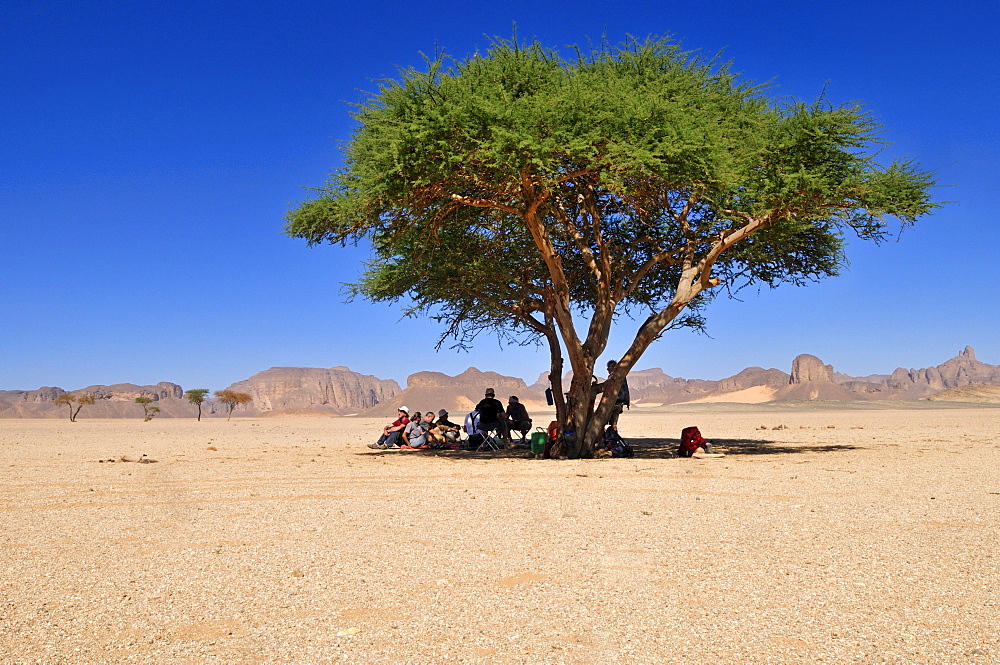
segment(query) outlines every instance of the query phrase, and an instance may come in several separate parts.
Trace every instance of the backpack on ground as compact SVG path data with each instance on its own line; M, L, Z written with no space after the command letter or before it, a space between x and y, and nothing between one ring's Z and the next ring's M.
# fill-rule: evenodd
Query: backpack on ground
M634 456L634 452L632 448L619 434L614 428L608 427L605 432L602 440L603 445L612 455L612 457L621 458L623 457L630 458Z
M557 420L552 420L547 429L547 440L544 447L543 459L551 459L553 455L553 449L555 449L557 456L561 450L559 446L560 440L560 428Z
M681 435L681 441L677 453L679 457L691 457L699 447L704 448L707 443L701 434L699 428L695 426L691 426L683 429Z

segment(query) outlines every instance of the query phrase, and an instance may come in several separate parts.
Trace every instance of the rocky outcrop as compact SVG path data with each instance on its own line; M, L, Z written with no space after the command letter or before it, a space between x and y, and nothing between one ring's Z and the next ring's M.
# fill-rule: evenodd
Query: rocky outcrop
M897 368L890 376L874 375L856 379L833 372L832 366L824 365L816 356L798 356L793 363L790 386L776 393L775 400L819 399L824 400L911 400L923 399L950 389L973 385L1000 385L1000 367L977 361L973 347L967 346L955 357L940 365L921 369L911 369ZM836 382L836 388L831 388L830 384Z
M718 381L714 391L724 393L731 393L759 386L765 386L779 389L787 385L791 379L788 373L775 369L766 369L759 367L749 367L731 377Z
M373 376L356 373L345 367L321 368L305 368L275 367L256 374L245 380L232 384L229 389L250 394L253 400L250 407L237 409L234 415L258 415L288 413L301 414L310 413L334 415L342 415L360 412L393 399L400 391L397 381L379 379Z
M855 400L915 400L969 385L1000 385L1000 366L980 362L970 346L941 365L916 370L899 368L890 375L874 374L858 378L841 374L814 355L804 354L793 359L791 373L751 366L733 376L716 381L670 377L660 369L633 370L628 377L633 404L638 407L689 402ZM272 368L229 387L252 395L252 407L238 409L234 415L312 414L335 415L359 414L391 416L401 404L420 411L443 408L459 416L473 409L488 386L494 388L498 399L504 402L513 394L533 412L550 409L543 400L548 381L544 372L531 387L520 379L471 368L454 377L437 372L419 372L410 376L404 391L395 381L359 374L344 367L324 368ZM97 402L84 407L79 418L142 417L142 408L134 403L135 397L150 397L161 410L157 417L195 417L197 409L185 401L180 385L163 382L144 386L131 384L95 385L73 392L89 392ZM66 417L66 407L57 407L53 401L66 391L55 386L28 391L0 391L0 417ZM224 414L224 409L215 409L211 398L205 402L204 415ZM564 377L564 389L569 389L571 374Z
M155 401L171 399L180 399L184 396L181 386L168 382L161 382L153 386L139 386L127 383L116 384L108 386L98 385L90 386L79 391L89 393L97 400L134 402L136 397L150 397Z
M167 382L161 382L154 385L141 386L128 383L108 385L94 385L72 391L54 387L45 387L30 391L0 391L0 417L49 417L56 418L66 416L67 407L54 404L55 398L68 392L91 394L96 403L82 407L78 419L138 417L143 415L142 407L135 403L135 397L150 397L160 410L157 417L185 417L196 413L195 408L183 399L183 391L179 385Z
M890 391L899 395L898 399L920 399L949 389L972 385L993 385L1000 384L1000 367L977 361L973 347L966 346L957 356L938 366L916 370L912 369L896 368L885 384Z
M497 399L506 405L510 396L517 396L530 412L541 410L544 404L544 394L535 394L522 379L502 375L494 372L484 372L473 367L454 377L438 372L419 372L408 377L406 389L393 397L392 401L378 405L363 412L362 415L393 417L399 406L408 406L411 412L446 409L457 423L483 399L486 388L494 388Z
M832 365L826 365L816 356L807 354L803 354L796 357L793 361L791 374L789 384L798 384L814 382L824 382L833 383L833 376L834 374Z

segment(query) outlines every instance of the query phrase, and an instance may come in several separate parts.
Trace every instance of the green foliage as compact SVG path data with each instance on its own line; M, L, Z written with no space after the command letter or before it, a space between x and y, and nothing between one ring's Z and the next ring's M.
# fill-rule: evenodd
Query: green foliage
M69 410L69 418L71 422L76 422L76 418L83 406L96 403L93 395L89 393L62 393L55 398L54 404L62 406L63 405L67 406ZM76 406L74 410L74 403Z
M184 392L184 396L187 401L197 406L198 412L197 418L199 422L202 414L202 405L210 391L207 389L191 389Z
M445 334L464 344L486 329L516 340L544 336L553 349L553 370L562 343L580 380L571 389L571 412L578 431L592 421L587 383L616 318L624 314L646 316L609 385L616 386L650 343L669 327L703 325L701 310L715 294L754 285L801 284L835 274L845 265L844 233L878 242L891 235L893 218L904 227L937 207L928 194L934 179L908 160L879 164L881 126L858 104L781 102L768 98L766 88L741 79L727 65L700 57L665 38L602 46L569 59L536 43L496 41L488 52L457 61L441 56L383 83L355 113L358 125L347 148L344 168L287 216L286 232L314 244L370 240L375 254L350 293L374 300L408 301L407 315L427 313L449 322ZM588 324L584 336L575 329L580 313Z
M134 402L142 406L144 413L144 422L149 422L160 409L157 407L150 407L149 405L154 401L153 398L146 396L140 396L135 398ZM155 410L152 415L150 415L154 408Z

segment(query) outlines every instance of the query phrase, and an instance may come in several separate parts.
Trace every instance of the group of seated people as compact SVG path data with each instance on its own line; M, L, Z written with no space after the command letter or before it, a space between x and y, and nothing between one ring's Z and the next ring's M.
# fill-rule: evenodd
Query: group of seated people
M511 431L520 432L522 443L531 429L531 420L525 408L515 396L511 396L506 408L495 397L495 391L491 388L486 390L485 397L477 404L476 409L466 417L464 426L451 422L445 409L438 410L436 421L434 411L410 413L407 406L399 406L397 419L383 428L382 434L376 442L367 446L373 449L388 449L392 448L411 449L443 448L454 449L465 447L461 437L463 430L471 437L484 432L496 431L505 443L511 444Z

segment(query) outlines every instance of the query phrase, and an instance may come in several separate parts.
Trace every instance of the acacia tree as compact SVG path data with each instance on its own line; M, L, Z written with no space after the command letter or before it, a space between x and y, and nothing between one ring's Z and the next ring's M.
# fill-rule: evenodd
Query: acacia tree
M202 407L207 395L210 391L207 389L192 389L185 391L184 395L188 402L197 406L198 410L198 414L197 419L199 422L202 414Z
M288 213L286 231L313 244L371 241L375 254L352 293L375 300L411 300L410 313L434 311L461 345L487 329L522 340L540 337L550 344L554 384L565 352L574 373L566 402L556 406L564 430L574 430L569 455L591 455L621 383L645 350L669 327L702 326L701 310L714 296L752 285L801 284L837 273L844 264L844 235L848 232L878 242L893 232L892 219L905 227L937 206L929 197L934 178L909 161L878 162L881 126L858 104L807 103L770 100L765 88L739 78L726 65L702 58L663 38L607 46L567 59L537 44L496 41L488 52L457 61L442 56L428 61L426 70L405 69L397 80L386 80L354 113L358 126L346 148L345 165L310 199ZM596 407L590 381L613 326L624 316L639 321L635 336L608 379Z
M232 413L237 406L250 403L253 400L251 394L225 389L227 390L216 391L215 395L226 405L228 413L227 420L230 420Z
M62 393L55 398L54 403L57 405L64 405L68 406L69 412L69 418L71 422L76 422L76 417L84 405L96 403L93 395L89 393ZM74 411L74 403L76 406Z
M159 407L152 407L148 406L155 400L148 396L138 396L134 401L142 407L144 412L144 422L150 421L159 411Z

